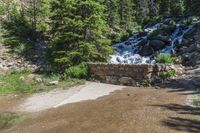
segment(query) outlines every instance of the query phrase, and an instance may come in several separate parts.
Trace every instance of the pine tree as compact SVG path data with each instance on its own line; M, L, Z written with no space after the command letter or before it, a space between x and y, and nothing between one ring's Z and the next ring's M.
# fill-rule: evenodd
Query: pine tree
M149 15L152 17L154 17L158 15L158 9L157 5L156 0L149 0Z
M53 54L52 52L54 62L62 68L68 67L69 66L78 64L84 61L106 61L110 54L112 50L110 44L111 40L107 39L107 34L109 33L109 29L107 24L104 18L104 12L105 8L100 3L93 0L60 0L52 2L52 12L53 14L51 18L52 24L52 32L54 35L52 45Z
M170 1L170 14L173 16L177 16L175 17L182 16L183 16L184 10L184 0L172 0L174 1Z
M135 5L132 0L119 0L118 5L119 9L118 7L119 10L118 10L120 18L120 24L122 28L122 29L129 30L131 29L129 28L133 28L134 24L133 26L133 22L135 21L135 16L136 12L135 9Z
M170 1L172 0L160 0L159 14L163 16L170 16Z
M188 15L192 14L192 4L193 4L192 0L186 0L184 1L185 9L185 14Z
M134 2L136 6L136 19L140 21L138 22L142 22L144 19L148 19L149 18L148 13L149 15L149 4L147 0L134 0Z
M107 20L108 23L111 28L116 28L116 26L119 26L120 18L119 19L118 7L117 0L105 0L101 3L106 6L106 10Z
M199 16L200 14L200 0L186 0L187 4L186 2L186 10L187 14L191 15L195 16L193 15Z

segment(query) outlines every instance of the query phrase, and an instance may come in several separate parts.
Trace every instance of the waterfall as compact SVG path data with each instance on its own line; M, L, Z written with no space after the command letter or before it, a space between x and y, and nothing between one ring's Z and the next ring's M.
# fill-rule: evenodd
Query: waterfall
M153 48L151 48L156 46L155 42L156 43L159 42L159 41L164 44L162 39L164 39L164 41L166 41L166 37L158 36L157 35L157 39L152 39L155 40L151 42L151 39L148 38L150 34L151 34L156 31L170 26L167 23L173 19L169 18L168 18L161 22L149 27L150 26L145 26L144 29L144 34L136 33L127 40L127 41L119 43L112 45L115 50L115 54L110 56L112 57L111 58L108 63L115 64L154 64L155 62L153 58L154 54L151 54L147 56L141 56L140 51L143 47L147 52L147 50L152 51L158 53L171 53L177 46L182 44L182 42L184 35L191 31L196 23L200 22L200 18L195 18L196 22L188 26L181 26L181 23L186 19L181 19L174 21L176 23L175 26L174 30L168 37L169 42L165 42L165 46L163 46L158 47L162 49ZM153 46L150 46L148 45L152 45Z

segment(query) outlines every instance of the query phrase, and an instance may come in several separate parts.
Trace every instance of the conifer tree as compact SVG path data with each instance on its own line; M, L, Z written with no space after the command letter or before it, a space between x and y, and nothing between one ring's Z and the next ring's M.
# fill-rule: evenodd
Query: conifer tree
M148 17L149 11L149 4L147 0L134 0L134 2L136 6L136 16L137 20L142 21L147 18L150 18Z
M160 0L159 14L163 16L170 16L170 1L172 0Z
M52 32L54 35L51 47L54 52L52 53L54 62L58 64L63 68L73 65L79 64L84 61L106 61L111 53L112 49L110 45L111 40L107 39L107 34L109 33L109 29L107 24L104 18L104 13L105 7L98 2L94 0L60 0L52 2L52 12L53 14L51 18L52 24Z
M170 1L170 14L173 16L177 16L175 17L182 16L183 16L184 10L184 0L172 0L174 1Z
M107 20L108 23L111 28L116 28L114 27L119 26L120 18L119 19L118 6L118 1L116 0L105 0L101 3L106 6L106 10Z
M132 0L119 0L118 5L119 3L118 8L119 6L118 10L120 18L120 24L122 28L128 30L132 27L132 29L134 25L133 24L134 20L135 21L136 10L135 12L135 5Z

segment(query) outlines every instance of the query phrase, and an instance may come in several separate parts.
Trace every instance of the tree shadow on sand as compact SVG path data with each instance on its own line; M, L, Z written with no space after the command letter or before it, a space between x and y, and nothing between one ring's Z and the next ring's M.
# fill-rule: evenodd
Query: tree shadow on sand
M200 121L198 120L187 119L175 117L169 117L168 120L166 120L162 121L162 124L171 128L178 131L190 132L191 133L199 133L200 131Z
M156 107L160 107L164 109L165 110L175 111L177 114L181 114L181 116L179 117L169 117L165 120L162 120L161 123L164 126L166 126L177 131L181 131L193 133L200 133L200 108L196 107L187 106L187 105L172 104L169 104L165 105L153 105ZM189 118L187 117L185 116L189 116Z
M163 83L159 83L155 86L158 86L162 88L169 88L171 89L167 91L172 93L177 92L181 95L196 95L200 94L200 74L195 75L197 76L193 76L188 78L178 79L174 79L167 81Z

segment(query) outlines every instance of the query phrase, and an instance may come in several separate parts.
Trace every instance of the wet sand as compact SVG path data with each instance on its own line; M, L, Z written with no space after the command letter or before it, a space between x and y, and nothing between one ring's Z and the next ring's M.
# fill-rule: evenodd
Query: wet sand
M200 109L192 107L185 105L187 95L179 91L167 89L141 88L134 88L130 87L125 89L116 91L110 95L102 97L96 100L93 100L70 104L57 108L45 111L38 113L31 113L26 120L10 129L5 130L0 132L5 133L178 133L191 132L200 133Z

